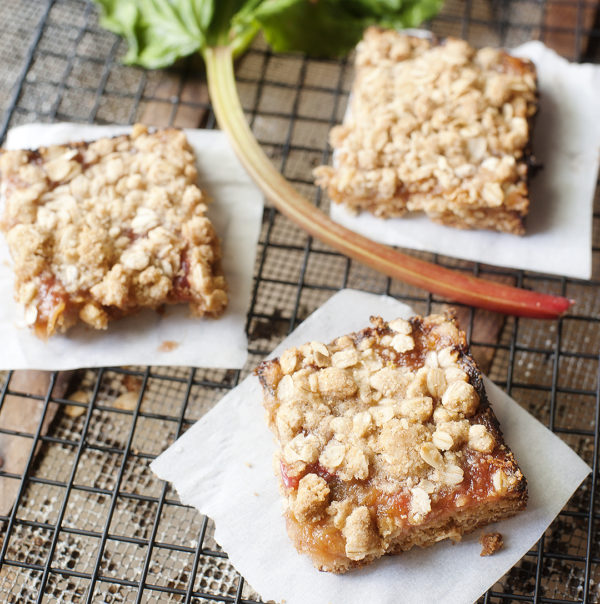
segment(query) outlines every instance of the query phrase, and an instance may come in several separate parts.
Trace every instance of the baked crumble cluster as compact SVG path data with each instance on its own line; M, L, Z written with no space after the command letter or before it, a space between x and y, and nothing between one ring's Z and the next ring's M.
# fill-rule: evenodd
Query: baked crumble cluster
M402 216L408 213L423 212L436 222L455 227L471 229L489 229L518 234L525 233L524 219L529 209L527 177L532 122L537 109L537 87L535 67L530 61L513 57L502 50L487 48L476 50L463 40L449 38L441 42L370 27L357 48L355 81L352 90L350 110L343 124L331 129L330 142L335 151L333 167L321 166L315 170L316 182L325 188L333 202L345 204L352 211L368 211L381 218Z
M481 535L479 541L482 547L480 554L481 557L493 555L502 549L504 545L503 538L501 534L497 532L493 532L489 533L485 533Z
M0 191L6 202L2 224L14 263L16 300L24 305L26 321L41 338L65 331L80 320L96 329L106 329L109 320L132 313L143 307L156 309L167 303L188 302L193 314L218 316L227 304L226 284L220 266L221 254L219 240L211 223L205 215L207 200L198 187L194 155L183 132L174 128L151 132L143 125L135 125L131 134L89 142L53 146L32 150L0 151Z
M498 423L488 403L479 370L467 350L465 336L451 316L435 315L388 322L373 316L372 327L338 338L329 344L316 341L286 351L277 359L264 362L255 370L262 384L269 425L279 441L276 466L286 504L285 516L290 537L299 551L308 554L318 569L340 573L365 564L385 554L397 553L415 546L427 546L444 539L459 540L464 533L513 514L525 507L527 499L526 481L508 447L504 444Z

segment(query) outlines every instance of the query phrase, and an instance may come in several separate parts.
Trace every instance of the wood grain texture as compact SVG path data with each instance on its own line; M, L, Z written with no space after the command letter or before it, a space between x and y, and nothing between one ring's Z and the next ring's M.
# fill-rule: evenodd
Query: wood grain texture
M45 435L56 414L58 405L50 402L44 415L45 398L51 385L51 373L46 371L28 370L21 370L13 372L9 385L9 390L23 395L7 394L0 411L0 429L14 431L33 436L19 436L0 433L0 466L4 472L21 476L25 473L34 442L34 437L41 421L40 435ZM0 515L9 515L15 500L22 480L0 476ZM61 372L57 379L52 392L53 397L62 397L67 389L73 372ZM41 443L38 442L34 454L38 453ZM33 396L43 398L29 398Z
M585 54L590 40L589 33L593 27L596 15L600 7L600 0L562 0L558 2L551 1L546 4L543 25L543 34L542 39L546 45L552 48L561 55L567 58L576 59ZM581 32L578 40L577 31Z

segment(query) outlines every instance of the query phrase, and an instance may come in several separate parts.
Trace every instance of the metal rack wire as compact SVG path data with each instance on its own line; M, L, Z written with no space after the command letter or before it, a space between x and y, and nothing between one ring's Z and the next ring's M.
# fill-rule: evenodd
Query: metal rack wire
M266 208L255 268L255 285L248 315L249 361L244 371L141 367L111 368L52 374L41 391L33 394L13 371L0 377L0 413L11 399L35 405L38 419L31 429L0 425L0 439L10 437L26 444L21 471L8 471L0 458L0 480L15 490L15 504L0 516L0 600L8 602L121 602L130 601L221 602L258 602L259 597L235 571L214 539L211 520L180 504L174 491L150 473L147 465L233 386L296 325L342 286L397 296L423 314L443 307L444 301L409 286L394 282L310 239L272 208ZM482 598L481 602L594 602L600 600L600 493L598 475L600 400L600 199L597 194L594 218L594 277L589 282L490 267L426 254L422 257L477 274L576 298L578 302L571 314L555 322L508 319L467 308L459 308L473 350L492 378L585 458L594 470L534 548ZM32 121L132 122L140 119L156 124L215 127L200 60L189 59L168 72L147 72L119 64L122 42L99 28L94 7L83 0L10 0L0 5L0 141L10 126ZM320 205L326 204L310 180L311 167L328 160L327 132L342 116L353 71L349 62L274 55L258 40L236 66L243 105L256 135L281 171ZM514 45L537 36L552 43L573 60L598 60L600 33L595 0L448 0L442 14L430 25L438 34L463 36L475 44ZM562 10L558 24L552 15Z

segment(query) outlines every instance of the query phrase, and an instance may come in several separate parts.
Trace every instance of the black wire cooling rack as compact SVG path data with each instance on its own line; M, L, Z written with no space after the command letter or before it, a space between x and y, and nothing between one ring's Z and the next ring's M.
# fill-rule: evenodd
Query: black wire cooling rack
M0 512L0 602L63 602L256 602L260 598L228 562L227 556L214 541L211 520L180 504L172 488L153 477L147 465L230 389L297 324L343 286L396 296L422 313L439 310L445 301L384 277L312 240L272 208L266 207L256 259L254 288L248 314L249 360L244 370L206 370L201 368L127 367L46 374L15 372L0 374L0 412L17 403L30 409L30 426L0 424L0 443L18 443L22 462L16 471L0 458L1 500L13 492L15 504ZM537 545L480 600L484 602L597 602L600 597L600 493L598 485L600 306L600 203L597 194L594 218L594 278L584 281L495 268L426 254L421 257L483 276L575 298L579 302L568 315L555 322L514 319L457 307L474 352L491 377L569 444L594 468L592 472ZM159 125L215 127L200 60L191 59L166 72L147 72L119 64L123 42L99 28L94 7L83 0L4 0L0 5L0 141L11 126L33 121L128 123L140 120ZM236 65L241 99L256 136L280 170L319 205L326 204L311 182L311 168L328 160L327 131L342 117L352 76L351 62L273 55L259 40ZM438 34L463 36L476 45L513 45L540 37L570 59L597 61L600 55L599 3L580 0L448 0L442 14L430 25Z

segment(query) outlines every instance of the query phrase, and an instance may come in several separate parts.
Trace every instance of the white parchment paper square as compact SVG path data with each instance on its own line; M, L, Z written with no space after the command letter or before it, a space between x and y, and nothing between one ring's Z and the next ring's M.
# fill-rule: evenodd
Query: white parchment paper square
M43 342L24 325L22 307L13 300L13 271L9 251L4 238L0 239L0 369L29 369L63 370L83 367L137 365L175 365L232 368L242 368L247 358L246 315L250 298L256 246L261 226L263 205L262 196L239 163L222 132L209 130L185 130L196 155L200 186L214 201L209 206L208 214L221 240L223 253L223 267L228 285L229 304L224 314L218 319L192 317L186 304L168 306L164 314L149 310L110 323L107 331L97 331L83 325L74 326L66 335L56 335ZM60 123L56 124L28 124L11 130L7 137L5 148L34 148L73 141L90 140L130 132L130 127ZM174 342L177 347L166 351L163 342Z
M534 128L533 141L534 155L543 168L536 173L530 184L531 209L526 223L527 233L524 237L488 231L467 231L435 224L423 215L383 220L365 212L357 216L352 214L342 205L331 203L330 215L335 221L374 240L391 245L432 252L483 263L587 279L591 278L592 262L592 209L600 156L600 65L570 63L540 42L531 41L510 51L513 55L531 59L537 68L540 97L540 105Z
M505 548L491 557L480 558L479 532L465 538L460 544L442 543L426 549L415 549L397 556L386 557L365 568L341 576L317 571L307 557L298 554L287 537L272 459L276 445L265 421L260 384L252 375L220 401L216 406L152 463L151 468L161 478L173 483L182 501L214 519L216 539L228 554L235 567L265 600L284 601L288 604L362 604L373 601L383 604L444 602L448 604L473 602L514 565L537 541L590 470L574 452L489 380L485 384L490 401L498 417L508 445L512 448L529 484L528 509L516 517L492 526L504 535ZM343 289L299 326L274 352L275 357L286 348L316 339L327 342L340 335L365 327L371 314L389 319L412 316L412 309L394 299Z

